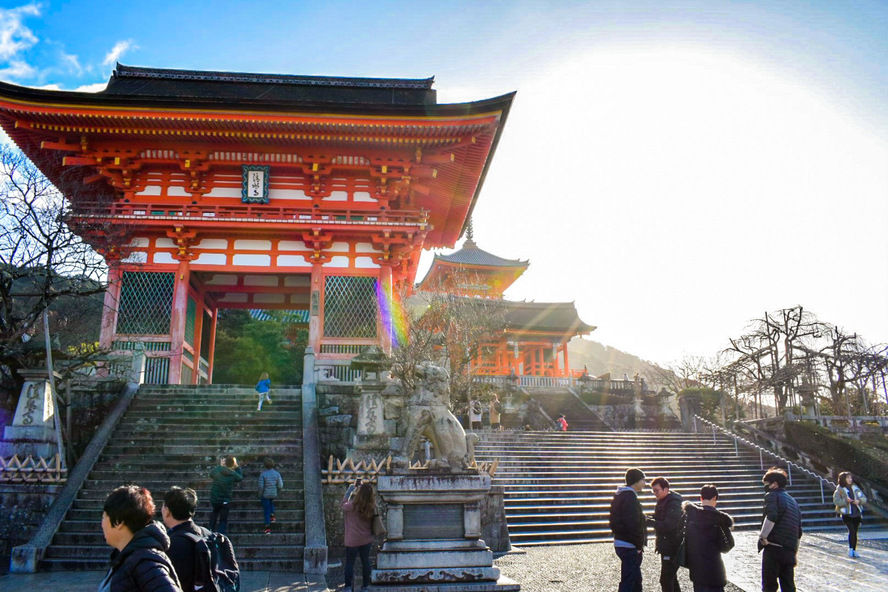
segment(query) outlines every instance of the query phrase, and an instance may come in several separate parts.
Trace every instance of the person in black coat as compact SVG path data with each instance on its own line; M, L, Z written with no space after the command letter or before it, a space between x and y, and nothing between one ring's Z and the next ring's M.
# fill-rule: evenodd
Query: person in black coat
M722 554L727 552L735 545L732 534L733 520L729 515L716 509L718 498L718 491L715 485L707 484L702 487L700 495L700 506L689 502L684 503L685 524L686 557L691 579L694 585L694 592L724 592L727 579Z
M195 541L186 535L190 534L203 537L203 530L194 523L192 519L196 511L198 500L196 492L192 489L174 486L166 492L162 509L163 521L167 528L170 539L170 545L167 553L175 569L183 592L195 592L195 566L196 562Z
M762 562L762 592L776 592L779 586L781 592L795 592L794 569L797 562L797 553L802 532L801 513L798 503L785 490L788 480L787 472L777 467L773 467L767 471L762 480L766 493L764 500L764 518L759 537L759 550L763 551Z
M656 542L655 551L661 555L661 564L660 583L662 592L681 592L677 576L678 567L674 556L679 546L682 515L682 498L678 493L670 491L669 481L663 477L658 477L651 481L651 489L657 501L653 516L649 521L653 526L656 534Z
M618 592L642 592L642 578L641 567L647 534L646 529L646 519L637 496L645 487L645 475L639 468L631 468L625 474L625 485L618 488L610 505L609 524L613 533L615 551L621 562L621 578Z
M110 493L103 507L102 527L105 540L114 550L111 555L111 568L99 588L99 592L182 592L172 563L166 554L170 541L163 526L152 520L155 508L150 492L146 489L135 485L125 485L117 488Z

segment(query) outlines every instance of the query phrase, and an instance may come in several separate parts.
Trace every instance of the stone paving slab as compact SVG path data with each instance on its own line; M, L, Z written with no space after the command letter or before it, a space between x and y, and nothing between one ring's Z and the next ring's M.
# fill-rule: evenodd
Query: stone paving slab
M94 571L60 571L32 574L9 574L0 576L0 589L4 592L42 592L48 590L63 590L67 592L95 592L106 573ZM241 592L327 592L327 587L322 576L308 576L301 574L283 572L245 571L241 574Z
M861 533L858 542L859 559L847 558L847 530L827 532L804 533L799 550L795 581L798 592L888 592L888 532L880 531ZM761 588L760 570L761 558L757 551L756 544L757 532L735 532L736 547L725 557L729 580L745 592L759 592Z
M619 582L619 561L610 543L587 544L516 548L511 552L494 560L504 576L520 583L522 592L615 591ZM797 592L888 592L888 531L861 533L858 550L862 557L855 560L847 557L847 540L845 531L805 533L799 553L799 565L796 570ZM342 566L334 563L327 578L329 589L321 577L281 572L242 572L242 592L326 592L342 590ZM95 592L105 572L50 572L37 574L0 576L0 589L4 592L36 592L55 589L67 592ZM756 531L735 532L736 547L724 557L730 581L725 592L760 592L760 557L756 549ZM659 557L650 551L645 553L642 567L644 592L659 592ZM679 581L684 592L690 592L693 588L685 569L679 571Z

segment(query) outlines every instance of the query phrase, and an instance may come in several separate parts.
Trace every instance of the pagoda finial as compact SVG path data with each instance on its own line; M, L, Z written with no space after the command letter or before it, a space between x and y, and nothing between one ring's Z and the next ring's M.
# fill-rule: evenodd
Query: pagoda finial
M470 217L468 224L466 232L466 236L467 240L472 241L473 241L473 221Z

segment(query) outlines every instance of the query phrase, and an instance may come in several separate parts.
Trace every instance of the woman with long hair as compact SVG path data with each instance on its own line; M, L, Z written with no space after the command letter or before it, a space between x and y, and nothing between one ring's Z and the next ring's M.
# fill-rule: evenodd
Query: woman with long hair
M340 505L344 513L344 535L346 551L345 576L345 587L343 592L353 592L354 568L356 558L359 554L362 565L362 581L361 592L368 592L371 574L370 555L371 546L375 539L372 530L372 521L376 511L375 493L371 484L363 482L359 477L346 491Z
M838 476L836 489L833 496L833 500L836 507L836 511L841 517L849 533L848 539L849 547L848 556L855 558L861 557L856 551L857 541L857 532L862 519L863 504L868 500L861 490L854 484L852 475L848 472L841 472Z

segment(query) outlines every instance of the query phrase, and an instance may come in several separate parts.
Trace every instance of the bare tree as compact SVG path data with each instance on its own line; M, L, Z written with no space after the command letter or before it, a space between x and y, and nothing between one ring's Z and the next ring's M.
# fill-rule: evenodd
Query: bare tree
M5 145L0 148L0 302L0 370L5 381L18 381L14 370L35 362L33 356L42 357L39 348L27 347L28 338L42 331L40 323L44 311L50 311L50 327L71 322L70 315L63 316L61 304L82 297L101 294L105 291L107 267L103 258L96 249L120 251L118 247L126 242L126 227L81 219L76 234L68 223L73 214L71 205L30 160L15 148ZM89 236L93 244L87 244L80 235Z
M474 364L482 355L484 347L496 339L505 329L504 305L501 300L491 299L469 298L438 293L421 293L402 300L408 312L409 322L407 340L394 349L392 355L395 372L399 377L406 392L411 392L415 384L415 369L420 362L429 360L436 361L448 368L450 375L451 401L455 408L461 408L465 406L479 387L475 382Z

